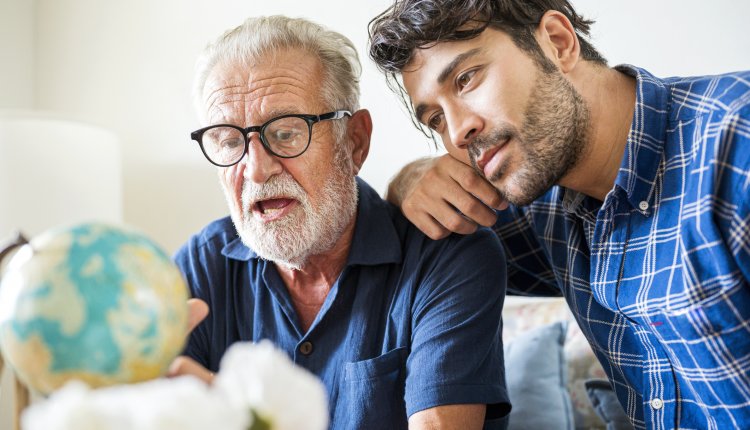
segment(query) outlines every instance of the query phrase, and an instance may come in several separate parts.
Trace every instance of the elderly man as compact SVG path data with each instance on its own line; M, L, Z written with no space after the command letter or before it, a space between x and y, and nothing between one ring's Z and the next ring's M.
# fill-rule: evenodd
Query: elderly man
M582 18L566 0L399 0L372 23L371 57L392 77L400 76L417 119L442 139L450 155L423 163L391 187L408 217L436 239L451 230L470 232L477 224L494 225L509 257L509 290L564 295L609 376L618 397L635 427L660 429L683 428L717 429L750 428L750 71L691 78L660 79L641 69L627 65L610 68L586 38L591 22Z
M195 89L197 108L206 126L192 133L207 159L217 167L231 216L209 224L177 252L176 260L186 276L194 297L206 302L211 313L191 334L185 358L174 364L174 373L191 373L210 379L227 347L233 342L269 339L288 353L296 363L319 376L328 388L332 429L498 428L509 409L503 374L500 317L506 279L502 252L491 232L481 231L472 237L452 236L439 242L428 239L356 175L368 154L372 120L367 110L357 110L359 62L351 41L308 21L278 17L253 18L222 36L205 51L199 62Z

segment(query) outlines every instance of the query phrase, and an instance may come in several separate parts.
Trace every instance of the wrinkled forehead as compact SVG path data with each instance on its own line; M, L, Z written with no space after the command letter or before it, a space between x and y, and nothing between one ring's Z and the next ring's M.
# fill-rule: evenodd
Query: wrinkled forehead
M219 117L227 117L240 111L255 110L257 115L279 109L285 113L304 113L323 104L321 98L322 65L318 59L310 54L298 49L288 49L265 55L261 58L250 60L229 60L217 63L210 72L203 89L202 97L209 120Z

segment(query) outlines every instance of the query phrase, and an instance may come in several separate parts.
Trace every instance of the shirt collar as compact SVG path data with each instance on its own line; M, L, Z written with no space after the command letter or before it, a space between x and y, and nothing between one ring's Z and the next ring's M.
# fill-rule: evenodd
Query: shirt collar
M357 176L358 204L355 228L347 265L373 265L402 262L402 255L400 245L401 241L395 227L389 205L365 182ZM238 237L225 245L221 254L228 258L243 261L260 258L253 250L248 247Z
M619 171L615 180L615 186L624 190L631 205L641 213L648 214L653 203L653 194L658 167L662 157L666 135L666 128L668 108L668 89L663 81L655 77L645 70L629 65L620 65L615 68L621 72L636 78L636 101L633 117L623 158Z

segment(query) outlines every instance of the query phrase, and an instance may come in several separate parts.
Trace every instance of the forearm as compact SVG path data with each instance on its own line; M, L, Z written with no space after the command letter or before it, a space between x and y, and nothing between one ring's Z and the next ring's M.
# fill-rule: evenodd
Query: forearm
M451 429L472 430L474 429L479 430L483 428L486 408L484 404L471 404L467 405L446 405L428 409L415 413L409 419L409 430L444 430Z

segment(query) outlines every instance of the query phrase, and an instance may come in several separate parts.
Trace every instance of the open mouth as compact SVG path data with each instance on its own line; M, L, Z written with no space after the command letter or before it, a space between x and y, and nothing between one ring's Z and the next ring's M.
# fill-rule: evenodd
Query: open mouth
M283 198L275 198L257 201L252 206L252 211L255 216L267 221L278 219L286 215L298 202L294 199L281 197Z

